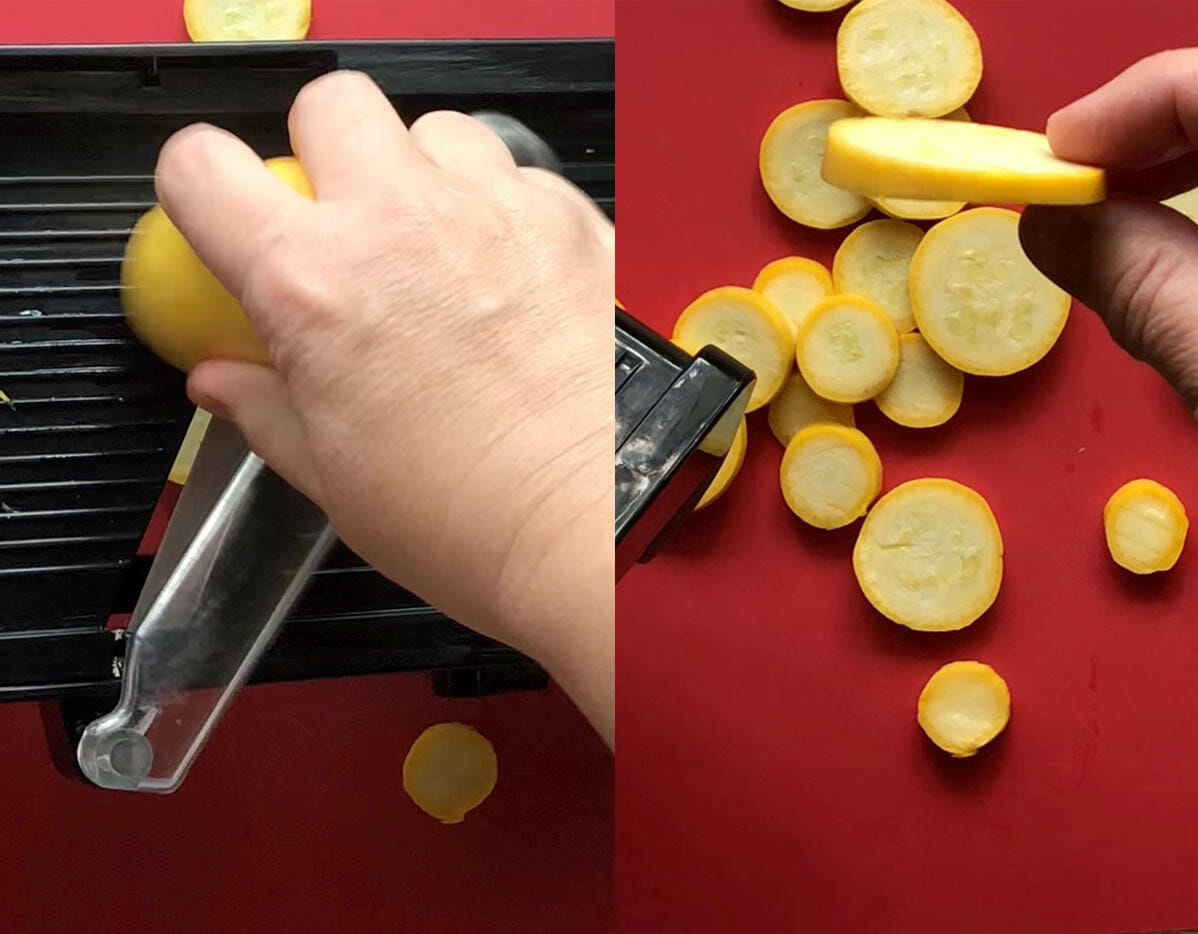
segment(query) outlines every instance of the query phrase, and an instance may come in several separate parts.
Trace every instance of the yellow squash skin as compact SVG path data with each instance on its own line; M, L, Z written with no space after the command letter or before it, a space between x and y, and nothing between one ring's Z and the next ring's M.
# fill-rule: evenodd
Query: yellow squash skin
M796 337L796 360L800 371L810 388L825 399L841 403L862 402L874 397L892 381L900 361L898 334L889 316L874 302L861 296L835 295L816 306L805 320Z
M766 405L780 390L790 370L794 352L794 339L790 324L773 303L755 291L737 286L727 286L711 290L696 298L681 314L675 324L672 341L692 355L707 345L716 346L753 371L757 378L747 408L751 412Z
M995 517L984 499L972 489L948 479L927 478L906 482L887 493L875 504L862 525L853 553L853 567L863 594L880 613L896 623L920 631L950 631L968 627L988 610L998 595L1003 573L1003 543Z
M780 484L784 499L791 511L806 523L820 529L831 530L849 525L864 514L881 489L882 479L882 464L874 446L864 434L857 429L835 424L820 423L808 426L797 433L788 445L780 467Z
M1154 480L1142 478L1125 483L1109 499L1104 509L1104 530L1109 552L1116 564L1136 574L1142 575L1167 571L1174 567L1182 552L1188 532L1189 522L1184 506L1174 492Z
M445 824L460 824L467 813L480 805L493 791L498 779L498 761L492 744L474 728L463 723L438 723L424 730L410 748L403 764L403 786L408 795L420 809Z
M774 118L763 137L759 152L759 169L765 192L783 214L800 224L819 229L833 229L850 225L865 216L871 210L871 202L861 195L846 191L827 183L821 175L821 167L824 163L828 129L835 121L861 114L860 110L846 100L822 99L804 102L788 108Z
M945 665L932 675L920 695L917 710L917 722L935 745L957 758L971 757L1003 731L1010 720L1011 701L1009 688L1005 681L991 666L975 661L956 661Z
M136 336L167 363L186 372L207 359L229 359L270 365L269 353L236 299L212 275L162 209L157 205L138 221L131 236L121 269L122 296L127 323ZM314 194L297 159L279 158L265 163L271 172L302 196L314 200Z
M183 9L184 20L190 38L195 42L237 41L288 41L305 39L309 31L311 15L311 0L184 0Z
M924 237L912 259L909 274L910 299L917 329L941 358L963 372L981 376L1002 376L1016 373L1039 362L1057 342L1067 322L1072 302L1070 295L1046 278L1027 258L1018 239L1019 214L1000 208L975 208L939 222Z
M739 424L731 445L715 476L701 497L695 508L702 509L722 496L742 467L747 447L747 430L746 421L742 418Z
M822 174L825 181L837 188L877 197L997 204L1090 204L1106 198L1106 175L1103 169L1064 161L1054 155L1044 134L986 124L928 119L867 117L838 120L828 128Z

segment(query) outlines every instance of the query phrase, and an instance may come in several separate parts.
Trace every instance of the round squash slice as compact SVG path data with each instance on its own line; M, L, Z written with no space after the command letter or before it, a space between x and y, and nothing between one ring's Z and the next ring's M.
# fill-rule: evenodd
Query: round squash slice
M864 514L881 489L882 465L874 446L860 430L841 425L817 424L800 430L788 445L781 464L780 479L783 496L788 506L800 519L817 528L831 530L850 524Z
M865 597L880 613L896 623L921 631L946 631L964 628L978 619L996 600L1003 575L1003 544L996 520L986 501L973 490L949 479L925 478L904 483L881 498L868 515L860 530L853 554L854 571Z
M692 355L707 345L713 345L724 351L754 372L757 378L746 410L751 412L765 405L777 394L791 369L794 347L791 326L775 305L759 293L741 287L730 286L714 289L700 296L683 311L674 326L673 341Z
M892 219L883 219L864 224L854 229L845 239L835 255L832 275L836 293L857 295L872 299L889 317L900 335L915 329L909 294L909 271L912 258L925 233L914 224Z
M861 114L857 108L844 100L813 100L790 107L775 118L762 139L759 155L760 174L767 194L782 213L799 223L813 228L832 229L849 225L865 216L871 208L871 202L863 196L842 190L825 182L821 174L829 127L834 121Z
M850 427L856 427L853 406L828 400L813 392L798 372L791 375L777 396L771 401L768 411L768 423L775 437L785 448L798 432L809 425L821 423L840 424Z
M903 334L900 340L900 363L894 380L873 399L880 411L891 420L906 427L919 428L936 427L949 421L959 410L963 398L964 375L945 362L934 352L920 334Z
M1189 525L1185 509L1179 498L1170 489L1151 479L1136 479L1122 486L1109 498L1104 510L1104 526L1108 548L1113 559L1120 566L1137 574L1147 574L1169 570L1175 565L1183 549Z
M752 287L774 303L791 324L792 330L796 331L812 308L834 292L832 276L826 268L817 261L802 257L787 257L770 263L760 271Z
M1019 215L1012 210L978 207L938 223L925 236L913 258L910 271L910 295L917 328L940 357L965 373L988 376L1008 375L1030 367L1044 357L1060 337L1070 312L1071 298L1033 266L1024 253L1018 238Z
M784 5L797 10L809 12L825 12L839 9L853 2L853 0L780 0Z
M492 793L497 781L497 758L492 744L472 727L459 723L440 723L427 728L414 742L403 763L403 785L406 792L421 810L445 824L459 824L468 812L481 804Z
M189 37L196 42L227 41L282 41L303 39L308 35L311 13L311 0L184 0L184 17Z
M821 396L834 402L855 403L872 398L888 385L896 373L900 358L898 335L890 318L871 300L857 296L837 295L822 302L808 315L796 338L796 358L801 373L811 389Z
M982 53L978 37L966 19L945 0L863 0L844 18L837 36L837 60L841 83L848 98L870 113L885 116L941 117L964 105L975 92L982 75Z
M746 421L742 418L734 436L732 443L715 476L701 497L695 508L701 509L717 499L722 495L740 470L743 463L747 445L747 432Z
M927 736L940 748L958 758L970 757L1001 733L1009 721L1011 701L1007 684L990 666L976 661L958 661L944 665L928 681L919 697L917 719Z

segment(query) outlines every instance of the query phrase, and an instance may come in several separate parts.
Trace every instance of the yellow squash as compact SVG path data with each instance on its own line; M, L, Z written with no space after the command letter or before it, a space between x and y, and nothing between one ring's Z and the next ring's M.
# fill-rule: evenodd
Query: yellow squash
M790 371L794 352L794 342L790 324L773 303L757 292L741 287L730 286L714 289L698 297L684 310L675 323L672 341L691 354L697 353L703 346L714 345L756 373L756 381L747 408L751 412L765 405L777 394Z
M497 756L491 742L469 725L453 722L436 724L424 730L411 747L403 763L403 787L415 804L431 816L446 824L460 823L468 812L481 804L493 792L498 776Z
M311 12L311 0L184 0L184 17L189 37L196 42L229 41L276 41L299 40L307 36L310 24Z
M780 468L780 483L785 502L800 519L817 528L829 530L846 526L862 516L880 491L882 480L882 464L874 447L867 437L857 429L839 425L821 423L808 426L797 433L787 446Z
M976 661L957 661L945 665L932 675L919 696L917 720L928 737L940 748L958 758L970 757L1001 733L1009 721L1011 704L1009 688L1003 678L990 666Z
M1113 560L1122 567L1137 574L1147 574L1169 570L1175 565L1183 549L1189 525L1185 508L1174 492L1156 481L1143 478L1124 483L1109 499L1104 509L1104 526L1107 545Z
M127 323L138 338L168 363L187 372L203 360L218 358L239 360L270 365L267 349L246 317L238 301L211 274L161 208L157 205L138 221L131 236L121 270L122 293ZM266 162L270 171L303 196L315 197L297 159L280 157Z
M828 129L822 176L832 186L877 197L1001 204L1087 204L1103 200L1107 194L1105 172L1100 168L1072 163L1055 157L1044 134L998 126L932 119L867 117L838 120Z
M1003 570L1003 544L997 523L986 501L972 489L948 479L928 478L906 482L883 496L870 512L862 526L853 552L853 563L859 586L869 602L883 615L901 625L920 631L945 631L961 629L975 622L993 603L999 591Z

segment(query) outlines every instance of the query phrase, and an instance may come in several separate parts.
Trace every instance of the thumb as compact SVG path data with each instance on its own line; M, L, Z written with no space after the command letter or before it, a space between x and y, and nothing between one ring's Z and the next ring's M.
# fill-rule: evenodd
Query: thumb
M1177 391L1192 413L1198 408L1198 225L1183 215L1161 204L1120 197L1085 207L1028 207L1021 221L1020 234L1025 253L1042 272L1101 316L1114 339L1130 354L1154 367Z

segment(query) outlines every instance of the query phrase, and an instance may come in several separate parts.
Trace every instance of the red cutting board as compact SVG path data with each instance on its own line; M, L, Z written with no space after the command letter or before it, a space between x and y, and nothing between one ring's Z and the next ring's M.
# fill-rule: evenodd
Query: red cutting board
M1003 380L968 379L961 415L941 430L911 431L887 423L869 403L858 407L858 425L874 440L884 463L886 488L925 474L953 477L982 491L994 508L1006 542L1006 574L998 603L980 622L958 634L911 634L874 613L858 591L849 561L856 528L830 534L806 528L786 510L777 485L781 450L759 412L749 419L750 448L743 470L723 500L693 519L679 543L648 565L633 569L618 590L619 724L617 902L629 931L1002 932L1114 932L1198 925L1198 541L1169 576L1137 581L1115 568L1105 551L1100 518L1105 499L1122 481L1148 474L1170 486L1198 514L1198 427L1155 374L1117 350L1092 312L1077 306L1057 348L1030 372ZM656 0L619 6L619 296L632 313L667 334L677 313L701 291L725 284L748 285L765 262L793 253L829 261L845 232L808 231L783 218L766 199L757 174L757 143L774 114L804 99L838 96L833 40L840 16L796 13L774 0ZM976 120L1040 129L1054 110L1148 53L1198 42L1198 2L959 0L981 37L987 73L970 109ZM1011 685L1014 718L1004 736L973 760L951 761L923 738L913 715L925 679L945 661L969 658L991 662Z

